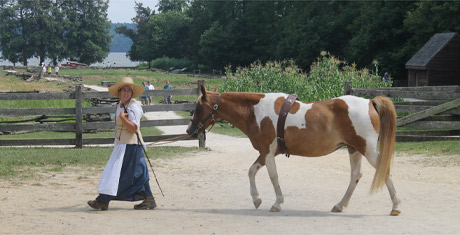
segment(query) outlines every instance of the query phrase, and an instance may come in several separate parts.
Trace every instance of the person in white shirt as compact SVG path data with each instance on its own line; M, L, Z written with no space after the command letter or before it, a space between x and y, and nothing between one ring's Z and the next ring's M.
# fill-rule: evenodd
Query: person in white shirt
M154 90L155 89L153 85L152 85L150 81L148 81L148 86L149 90ZM150 106L152 102L152 98L150 95L149 97L149 104Z

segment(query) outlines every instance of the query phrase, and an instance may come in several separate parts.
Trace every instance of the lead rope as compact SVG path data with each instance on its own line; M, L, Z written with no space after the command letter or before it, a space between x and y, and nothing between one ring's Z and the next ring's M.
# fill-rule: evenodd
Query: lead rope
M163 197L164 197L164 194L158 180L156 175L155 173L149 157L148 156L144 146L140 140L140 138L138 132L136 132L136 135L138 140L138 144L140 144L141 145L144 152L144 154L148 161L152 172L153 174L159 189Z

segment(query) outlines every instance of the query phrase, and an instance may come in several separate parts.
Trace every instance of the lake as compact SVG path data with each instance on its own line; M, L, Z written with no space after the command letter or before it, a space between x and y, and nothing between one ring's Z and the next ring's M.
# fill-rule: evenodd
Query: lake
M100 63L95 63L90 65L90 66L95 67L107 67L107 63L111 64L112 66L121 67L133 67L138 66L139 62L128 60L130 59L126 57L126 52L111 52L113 53L109 53L107 57ZM39 58L32 58L28 60L28 65L31 66L40 66L39 63ZM6 60L0 60L0 65L13 65L13 64ZM48 59L44 61L47 65L52 61ZM68 60L64 60L59 63L60 64L66 63L67 61ZM16 65L20 66L23 64L18 63Z

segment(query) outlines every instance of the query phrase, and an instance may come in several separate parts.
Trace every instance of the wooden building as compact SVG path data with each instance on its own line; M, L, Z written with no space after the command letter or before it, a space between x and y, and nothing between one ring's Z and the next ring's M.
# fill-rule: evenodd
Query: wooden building
M408 71L408 86L430 86L453 85L460 85L460 35L454 32L455 33L439 33L432 36L428 42L405 64L405 67Z

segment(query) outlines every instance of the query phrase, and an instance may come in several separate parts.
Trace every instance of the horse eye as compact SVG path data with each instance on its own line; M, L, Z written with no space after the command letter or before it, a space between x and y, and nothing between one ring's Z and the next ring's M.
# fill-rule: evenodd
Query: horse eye
M195 111L194 115L198 116L202 113L202 109L204 109L200 106L197 106L196 110Z

